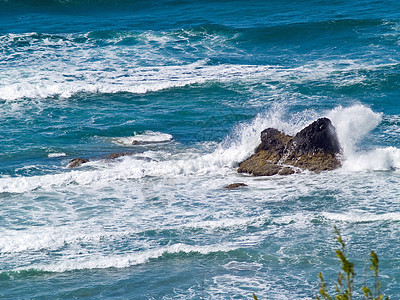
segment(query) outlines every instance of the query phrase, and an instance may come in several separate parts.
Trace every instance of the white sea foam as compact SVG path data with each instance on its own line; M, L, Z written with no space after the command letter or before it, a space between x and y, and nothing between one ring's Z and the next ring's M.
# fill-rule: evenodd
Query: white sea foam
M127 180L149 176L161 177L168 176L217 174L222 175L232 173L236 164L252 154L255 148L260 143L260 133L264 128L274 127L292 135L315 119L313 113L305 112L302 117L298 117L293 120L285 121L285 111L280 105L265 113L258 115L252 122L239 124L225 141L218 145L215 150L209 153L204 153L188 149L186 153L181 152L149 151L141 154L141 156L158 159L149 161L131 156L123 158L120 163L104 165L101 161L89 163L94 169L86 169L57 174L31 177L4 178L0 179L0 192L7 192L20 193L40 188L46 190L58 189L73 184L85 185L106 183L117 180ZM382 148L377 148L371 151L364 151L358 148L357 143L379 124L382 114L373 112L370 108L360 105L354 106L345 108L339 107L327 113L336 127L340 142L344 150L343 159L343 169L349 171L372 170L386 170L400 167L400 150L394 147ZM168 134L156 132L148 132L132 137L144 141L169 141L173 137ZM132 144L131 138L115 140L121 143Z
M192 222L182 225L182 227L187 228L192 228L196 229L201 228L205 228L213 230L220 229L226 229L231 228L229 229L240 227L240 228L251 225L252 226L258 227L262 226L265 222L269 215L260 215L262 216L252 217L233 218L218 220L208 221Z
M228 270L241 270L239 271L246 270L251 270L256 271L260 270L263 266L262 264L254 262L250 263L248 262L244 262L232 261L224 265L224 269L225 268Z
M343 148L345 157L350 157L354 154L356 143L363 139L368 134L379 125L383 114L374 112L369 108L360 104L345 108L338 107L328 113L328 116L332 121L336 129L340 143Z
M382 119L382 113L378 113L374 112L369 108L363 105L359 104L347 108L339 107L329 112L328 116L332 121L336 129L340 143L343 149L343 170L350 171L381 170L388 170L400 167L400 149L393 147L377 147L372 150L365 150L359 147L358 143L375 129L380 123Z
M393 147L387 147L385 148L377 148L371 151L360 151L351 156L343 162L343 169L353 171L378 170L389 170L396 169L400 168L400 149Z
M75 249L80 248L82 243L93 245L125 239L131 235L143 233L144 228L131 228L128 230L105 231L92 224L90 228L84 228L79 224L64 226L58 228L45 226L33 229L29 228L22 231L18 230L3 230L0 239L0 253L19 253L29 251L39 251L43 250L50 251L61 251L64 246L72 247ZM225 230L235 230L238 228L244 228L248 226L257 227L262 226L267 218L267 214L262 216L235 218L222 218L218 220L209 221L191 221L180 224L171 225L167 223L161 226L159 230L178 230L195 229L216 230L220 229ZM151 224L154 227L148 228L155 230L158 226L155 224ZM252 238L248 235L246 243ZM141 224L147 227L149 224ZM259 241L256 238L255 242Z
M132 146L134 140L140 143L159 143L168 142L172 141L173 137L172 135L166 133L149 131L145 131L144 133L138 134L136 132L133 136L125 137L119 137L113 138L111 139L113 143L124 146Z
M122 268L142 264L147 262L151 259L159 258L166 254L187 253L199 253L205 255L212 253L233 251L240 247L228 243L224 244L199 246L193 246L179 243L172 245L166 246L155 249L150 249L143 251L132 252L127 254L101 256L103 255L74 256L55 263L43 264L45 263L34 264L27 267L18 268L14 271L19 271L32 269L53 272L62 272L76 270L89 269L118 268Z
M300 83L305 81L322 80L332 80L331 74L338 71L332 66L320 69L319 64L292 69L287 69L277 66L231 65L227 64L214 66L207 65L205 60L190 64L181 64L173 66L155 66L149 67L127 66L123 67L111 65L105 66L97 62L92 63L83 70L77 66L71 66L61 62L52 69L39 69L35 66L24 66L25 70L23 73L16 68L13 70L4 72L0 85L0 97L4 100L13 100L25 98L43 98L57 96L68 98L79 92L100 93L115 93L120 92L143 93L152 92L175 87L181 87L194 84L202 84L208 82L252 81L277 80L283 82L295 82ZM354 79L340 79L338 84L354 84ZM363 81L362 77L357 80Z
M390 64L355 60L310 61L296 68L287 68L277 65L221 64L211 66L206 58L196 61L173 57L163 53L165 47L179 47L176 42L191 38L190 34L179 34L146 32L141 34L131 33L120 33L100 48L96 43L96 39L90 37L91 33L76 35L65 35L53 36L34 33L0 35L0 49L4 49L6 54L0 54L0 61L4 61L4 66L0 72L0 100L17 100L27 98L44 98L56 96L66 99L79 92L98 93L115 93L120 92L143 93L152 92L170 88L209 82L252 82L261 83L276 82L284 84L293 83L297 84L314 81L332 83L336 85L350 85L363 82L366 78L358 71L389 67L397 64L397 61ZM215 37L201 34L199 44L205 52L211 51L216 38L220 46L224 37ZM130 35L140 43L128 49L118 46L118 42ZM224 51L229 52L231 46L223 45ZM178 49L189 54L190 49ZM19 41L23 41L22 46L17 46ZM75 42L81 39L85 42Z
M66 156L66 154L62 152L58 152L60 153L49 153L48 156L50 158L62 157Z
M82 242L98 242L105 237L109 236L109 234L100 232L83 232L86 230L65 226L61 228L45 227L30 229L26 229L22 231L8 230L4 230L0 238L0 253L16 253L28 251L34 251L47 250L52 251L57 250L68 244L74 244Z
M119 92L144 93L157 91L170 88L216 81L221 82L235 80L246 80L257 77L261 74L268 75L270 66L232 65L209 66L194 64L172 66L138 67L127 68L119 71L108 71L111 67L93 66L88 68L88 70L78 71L78 67L68 66L61 67L61 69L67 69L69 74L60 71L58 66L55 70L43 70L26 67L27 71L33 73L27 77L11 72L5 74L3 79L0 83L0 98L6 100L13 100L25 98L43 98L55 96L67 98L79 92L100 93L115 93ZM98 71L93 71L92 68L99 69ZM19 80L14 79L19 76Z
M224 142L217 146L215 150L210 153L203 153L189 149L185 153L179 152L151 151L142 153L141 157L157 158L157 161L146 161L142 159L137 159L133 156L125 157L119 164L105 165L101 162L91 162L90 166L96 167L94 170L76 170L65 173L28 177L4 178L0 179L0 192L22 193L36 189L51 190L65 187L74 184L85 185L106 183L117 180L127 180L149 176L161 177L166 176L217 174L230 174L236 164L250 155L258 144L260 140L260 132L267 127L276 127L285 131L301 128L305 123L304 119L298 119L295 124L282 121L280 115L285 113L278 107L268 113L261 114L248 124L240 124ZM170 139L171 135L158 133L139 136L143 139Z
M375 214L373 213L360 211L356 212L343 212L339 214L337 213L330 213L326 212L322 215L327 219L335 221L349 222L352 223L368 222L387 221L400 221L400 213L395 212L389 213Z

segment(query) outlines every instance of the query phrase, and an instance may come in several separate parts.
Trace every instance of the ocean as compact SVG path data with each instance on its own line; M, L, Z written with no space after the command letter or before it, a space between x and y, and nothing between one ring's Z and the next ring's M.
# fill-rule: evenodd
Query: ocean
M318 272L322 272L332 295L340 264L334 251L340 247L334 238L334 226L338 227L347 246L346 253L355 266L355 297L362 298L361 286L370 279L367 273L371 249L379 255L382 292L396 300L400 295L400 2L372 0L240 1L228 0L220 1L162 0L157 2L113 0L52 0L32 1L0 0L0 299L251 299L253 291L259 299L314 299L319 290ZM342 167L334 171L317 173L305 172L288 176L255 177L237 173L238 164L251 155L260 141L260 132L270 126L292 135L320 117L331 118L343 150L341 155ZM71 169L69 163L75 157L90 161ZM243 182L247 187L233 190L224 189L227 184ZM129 154L112 158L111 153Z

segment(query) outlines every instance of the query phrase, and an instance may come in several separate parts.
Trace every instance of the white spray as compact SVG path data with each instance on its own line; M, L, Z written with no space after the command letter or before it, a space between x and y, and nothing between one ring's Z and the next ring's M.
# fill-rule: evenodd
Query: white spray
M382 113L376 113L367 107L359 104L346 108L338 107L331 111L327 114L336 128L339 140L343 150L343 170L348 171L384 170L387 170L400 167L400 149L393 147L377 148L371 151L367 151L357 148L357 143L360 141L380 124L382 117Z

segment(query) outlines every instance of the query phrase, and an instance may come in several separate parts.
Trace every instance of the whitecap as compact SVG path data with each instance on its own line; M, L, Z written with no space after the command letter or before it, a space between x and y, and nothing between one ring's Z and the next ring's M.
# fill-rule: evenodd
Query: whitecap
M62 157L66 156L66 154L62 152L56 152L54 153L49 153L48 156L49 158L53 158Z
M229 243L223 244L196 246L188 245L181 243L171 245L165 246L158 248L118 255L85 255L69 257L65 257L61 260L55 263L43 263L33 264L26 267L17 268L13 271L18 271L34 269L39 271L58 272L62 272L87 269L122 268L126 268L131 266L143 264L147 262L151 259L156 259L161 257L166 254L189 253L198 253L204 255L219 252L228 252L240 248Z
M116 144L123 146L131 146L138 143L143 145L144 144L162 143L169 142L173 140L173 136L170 134L160 132L146 131L142 133L136 133L135 132L133 136L111 138L111 141Z

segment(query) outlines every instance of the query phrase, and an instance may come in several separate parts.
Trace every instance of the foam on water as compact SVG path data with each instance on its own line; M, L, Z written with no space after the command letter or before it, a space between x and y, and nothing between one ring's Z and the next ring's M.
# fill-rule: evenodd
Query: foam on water
M359 104L348 107L338 107L326 113L327 117L331 119L336 129L339 141L343 150L342 154L343 170L353 172L371 170L388 170L400 168L400 149L393 147L376 147L372 150L367 150L360 148L360 142L378 126L381 122L383 114L378 112L373 112L369 107ZM266 114L262 114L258 116L249 124L242 126L238 126L234 134L240 137L230 143L230 147L221 147L209 156L224 157L229 157L232 162L240 162L253 152L248 149L254 149L260 143L259 136L260 132L264 129L270 127L276 128L288 134L293 135L305 126L315 120L319 116L314 112L305 112L296 120L287 120L284 109L280 106Z
M66 154L62 152L58 153L49 153L48 156L50 158L62 157L66 156Z
M285 110L279 105L269 111L259 115L251 122L237 125L230 135L210 153L204 153L189 149L185 152L174 152L171 144L171 152L163 150L143 152L138 159L134 155L120 159L120 163L112 164L102 161L94 161L85 165L91 168L50 175L28 177L6 178L0 179L0 192L21 193L39 188L46 190L65 187L72 184L87 185L105 183L117 180L126 180L142 178L148 176L178 176L214 174L231 174L238 163L251 155L260 141L260 133L264 128L273 127L290 134L294 134L315 119L315 113L307 112L293 120L285 120ZM340 142L343 148L343 170L349 171L376 170L387 170L400 167L400 150L394 147L378 148L369 151L358 148L358 142L380 124L382 114L373 112L370 108L360 105L355 105L347 108L339 107L327 113L336 128ZM132 138L143 141L171 141L172 135L156 132L147 132ZM131 138L116 138L113 142L128 144L133 143ZM145 161L142 157L147 157L155 160Z
M207 58L201 59L177 55L172 57L169 48L174 48L177 53L191 54L192 48L179 48L180 42L194 39L206 52L211 51L212 41L216 38L213 33L189 32L146 32L142 33L112 32L110 38L97 37L100 33L52 35L35 33L9 34L0 36L1 47L4 54L0 54L1 67L0 76L0 99L9 100L32 99L54 97L68 98L80 92L95 93L116 93L120 92L143 93L158 91L170 88L210 82L252 82L256 83L267 82L300 84L318 81L341 86L355 85L367 79L359 71L367 71L398 66L397 62L388 63L384 62L379 63L359 60L343 59L324 61L319 60L307 62L298 67L290 68L274 65L229 64L223 63L213 66ZM132 38L140 44L129 47L119 45L120 39ZM222 52L240 52L240 49L231 49L232 46L223 43ZM221 34L218 38L218 45L228 38Z
M46 70L40 71L33 67L29 72L32 74L22 78L17 74L5 74L5 77L19 77L18 82L8 83L0 82L0 91L1 99L8 100L13 100L25 98L45 98L55 96L59 96L63 98L68 98L75 94L80 92L95 93L116 93L120 92L143 93L152 92L175 87L181 87L193 84L200 84L208 82L221 82L235 80L248 80L260 76L260 73L269 73L270 66L231 65L207 66L197 63L187 65L177 66L147 67L133 67L130 69L119 70L114 73L107 70L109 67L102 68L101 66L96 66L105 72L92 72L89 67L87 71L70 70L75 67L61 66L61 69L67 68L71 73L78 73L81 75L69 75L66 79L64 74L60 71L58 66L56 70ZM72 82L69 80L73 78Z
M267 127L274 127L292 135L318 117L317 113L308 111L289 119L283 105L277 105L250 122L238 124L227 138L213 148L177 150L173 142L159 151L155 148L139 154L154 160L141 160L134 156L124 157L111 163L106 161L93 161L76 170L59 170L59 174L50 174L39 176L4 177L0 179L0 193L21 193L21 199L16 203L6 202L2 204L15 210L21 209L32 215L28 219L32 222L40 221L42 226L22 229L14 228L3 230L0 239L0 251L6 260L18 254L19 260L10 259L5 270L19 271L32 269L44 271L61 272L73 270L116 267L122 268L145 263L152 259L163 258L166 254L227 252L242 248L256 247L268 236L280 239L292 231L309 230L313 219L348 222L398 221L399 217L395 212L375 213L354 210L350 213L293 211L289 214L272 213L262 205L262 210L257 205L258 198L261 204L290 201L301 195L305 197L310 196L322 186L336 194L336 189L340 186L345 197L347 188L352 190L341 172L346 171L345 177L359 170L376 170L397 167L400 160L399 150L393 147L362 151L358 143L380 123L381 115L364 106L338 107L326 113L332 120L337 129L340 141L343 146L343 170L321 175L302 174L289 177L276 176L271 178L238 177L236 170L237 163L249 156L260 141L260 132ZM224 185L239 180L250 184L250 189L241 191L240 201L234 201L233 192L222 189ZM170 140L171 136L158 132L146 132L135 136L148 140ZM168 236L178 234L183 239L176 243L163 244L164 235ZM229 238L230 243L221 243L208 239L208 235L217 236L223 240ZM281 258L290 259L290 255L282 249L277 252ZM41 252L49 253L35 263L34 258ZM382 192L386 189L376 178L375 182ZM63 198L66 193L71 198L65 204ZM80 207L90 208L87 216ZM246 231L245 236L235 235L239 231ZM31 209L40 203L41 210ZM366 208L374 203L366 202ZM125 245L129 240L129 250ZM115 249L111 254L107 249ZM115 197L114 203L109 196ZM59 256L55 261L53 255Z
M172 141L173 137L172 135L166 133L149 131L145 131L145 132L140 134L136 133L132 136L128 137L122 137L112 138L112 142L119 145L126 146L132 146L133 142L135 141L141 143L150 143L148 144L157 143L161 143L168 142Z
M389 221L393 221L397 222L400 221L400 213L395 212L391 213L374 214L374 213L359 211L354 212L340 213L341 214L335 213L330 213L326 212L322 215L327 219L337 221L353 223L370 222Z
M33 264L28 267L17 268L15 271L20 271L33 269L42 271L57 272L63 272L75 270L107 268L124 268L148 262L151 259L157 259L167 254L188 253L199 253L203 255L219 252L228 252L238 249L239 247L228 243L215 245L201 246L193 246L180 243L163 247L155 249L151 249L144 251L120 255L110 255L106 256L96 255L91 255L87 257L77 255L63 261L57 263L41 264Z
M355 79L340 77L332 78L332 74L341 71L346 72L340 68L336 69L329 65L322 69L318 64L294 69L286 69L276 66L231 65L227 64L215 66L206 65L206 61L200 61L195 63L183 65L146 67L140 66L117 66L111 61L105 63L94 62L83 70L74 65L69 65L62 62L50 69L45 69L34 66L24 66L24 71L5 71L0 82L0 99L7 100L14 100L26 98L44 98L58 96L62 98L68 98L75 94L82 92L93 93L111 93L126 92L142 94L177 87L182 87L194 84L203 84L209 82L229 82L233 81L258 82L265 80L276 80L287 83L291 81L297 84L317 80L321 80L325 77L327 81L337 80L337 84L346 85L356 84ZM359 76L358 81L364 81Z
M382 115L383 114L374 112L369 108L360 104L345 108L338 107L328 113L328 116L332 121L336 129L339 140L344 152L344 154L347 158L354 155L356 144L374 129L378 126L381 121Z
M40 228L20 230L3 230L0 239L0 253L7 254L21 253L35 251L59 251L63 252L64 248L68 247L80 252L84 249L83 244L89 245L93 248L103 243L115 243L121 240L125 240L134 235L143 235L147 230L168 231L202 230L206 231L223 230L242 229L248 226L257 227L261 227L270 216L265 214L261 216L237 218L222 218L218 220L208 220L202 221L186 220L180 224L171 225L166 222L163 226L155 224L148 224L144 222L141 227L119 230L106 231L91 224L91 228L84 228L85 225L78 222L73 225L65 225L58 227L41 226Z
M253 291L260 298L287 299L310 299L317 291L318 271L323 272L328 283L336 280L335 240L329 238L334 224L339 225L349 246L349 255L360 269L366 248L379 250L384 276L397 279L400 271L386 266L396 261L400 197L399 129L396 85L399 77L398 44L398 11L371 0L366 5L313 3L295 5L279 1L269 6L254 1L243 6L182 1L163 1L152 6L145 1L107 0L44 0L38 5L22 0L21 10L1 11L0 56L0 118L3 123L0 180L0 292L5 298L121 297L165 299L250 298ZM273 127L292 135L323 115L331 118L337 129L343 149L341 169L320 173L304 172L290 176L255 177L236 173L238 163L250 156L260 141L260 132L267 127ZM73 169L66 167L72 157L89 157L91 161ZM381 288L393 298L400 293L395 280ZM107 153L125 151L133 155L108 160ZM228 190L223 187L240 181L248 185L244 189Z
M383 170L388 170L400 168L400 149L393 147L385 147L387 148L377 147L372 150L365 150L359 147L359 142L369 134L381 123L382 117L382 113L378 113L374 112L369 108L363 105L360 104L345 108L339 106L327 114L332 121L336 129L340 143L343 149L343 170L350 171Z
M305 123L304 119L300 119L295 123L289 123L281 120L280 115L285 112L279 107L267 113L261 114L248 124L239 124L230 137L216 147L212 153L203 153L191 148L183 153L181 151L174 153L172 147L171 152L161 151L148 151L140 154L140 158L136 160L135 155L121 159L120 163L112 164L102 161L94 161L84 165L93 168L92 170L85 169L49 175L28 177L4 178L0 179L0 192L21 193L38 189L51 190L66 187L72 184L87 185L105 183L117 180L127 180L149 176L168 176L216 174L231 174L236 164L250 155L260 141L260 132L267 127L276 127L285 131L293 131L302 127ZM144 135L137 136L133 139L139 138L144 141L157 141L171 139L170 134L158 133L145 133ZM156 160L147 161L142 159L144 156ZM122 139L122 142L133 143L130 139Z

